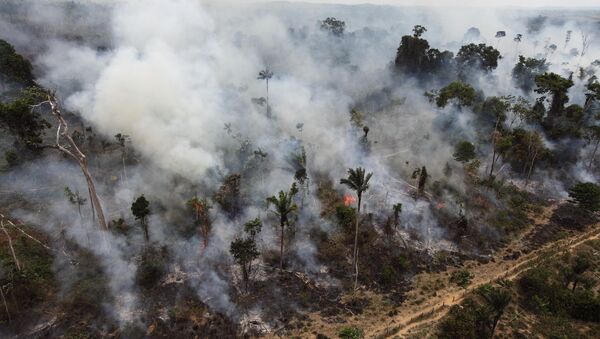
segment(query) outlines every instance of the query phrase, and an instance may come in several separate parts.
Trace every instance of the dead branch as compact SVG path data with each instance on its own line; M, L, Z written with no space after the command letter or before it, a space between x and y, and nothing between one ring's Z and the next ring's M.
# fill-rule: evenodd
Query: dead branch
M7 237L9 246L18 271L22 270L18 259L15 252L12 242L12 240L9 234L4 226L4 220L0 220L0 226Z
M95 186L94 181L89 170L87 159L86 155L81 151L69 133L69 126L62 114L61 110L54 92L50 91L45 91L46 100L31 107L33 109L45 104L50 105L52 115L58 120L58 126L56 132L55 145L48 145L49 148L54 148L74 159L79 165L85 177L88 186L92 207L98 219L98 221L102 229L108 230L108 226L104 214ZM62 145L62 140L66 141L67 145Z

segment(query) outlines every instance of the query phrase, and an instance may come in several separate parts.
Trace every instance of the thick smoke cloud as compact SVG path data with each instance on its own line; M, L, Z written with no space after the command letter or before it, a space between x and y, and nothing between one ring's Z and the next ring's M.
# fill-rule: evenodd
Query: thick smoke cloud
M130 202L142 193L166 208L150 217L152 240L173 244L175 250L173 266L183 266L201 298L215 309L235 317L238 311L230 296L231 286L226 273L217 267L228 260L228 244L238 234L243 220L266 215L264 198L290 186L295 172L288 158L302 146L306 149L309 177L325 176L337 183L349 167L363 166L374 173L371 188L365 199L368 212L381 213L392 203L403 203L403 227L419 233L425 248L453 247L446 242L429 203L408 196L410 172L426 164L433 181L442 177L442 169L451 159L453 143L460 139L477 140L480 136L474 124L474 113L450 107L439 111L428 102L423 92L445 84L433 83L424 88L418 81L393 73L392 64L400 39L419 23L429 28L425 36L433 47L456 52L465 41L465 31L476 26L482 34L473 41L489 43L501 51L503 58L494 74L478 74L474 80L486 95L504 95L517 92L509 76L518 54L548 58L552 70L564 75L590 64L599 52L594 45L584 56L570 57L571 48L581 49L581 32L593 32L593 27L567 21L543 27L538 34L527 34L526 15L505 10L431 9L298 5L278 3L262 5L202 3L192 0L120 1L102 13L103 23L92 13L83 15L104 34L92 40L75 41L58 37L42 42L3 22L0 31L13 38L17 48L34 42L34 63L42 85L58 90L66 109L76 113L107 139L119 132L129 135L142 164L128 166L129 180L98 184L111 219L128 216ZM243 145L266 152L268 163L260 165L258 179L244 187L251 203L240 220L230 221L216 207L212 213L215 231L203 257L199 257L200 238L182 239L171 232L178 214L186 213L182 206L192 190L173 179L181 177L212 193L226 175L236 173L250 162L250 157L239 159ZM64 211L71 207L52 198L48 213L53 216L47 230L56 232L64 222L70 224L68 236L100 257L111 277L111 290L128 303L117 311L118 318L128 322L137 301L131 257L141 248L128 248L119 237L110 236L111 248L96 246L104 235L89 224L64 218ZM305 234L299 234L293 249L309 273L319 272L323 266L315 257L316 249ZM34 4L27 13L32 22L62 31L65 12L48 12ZM60 196L63 182L79 176L76 168L48 168L44 158L31 170L55 173L46 180L57 185L54 196ZM332 226L320 218L314 185L301 218L330 232ZM350 124L350 110L357 107L366 113L365 124L369 126L370 153L365 151L360 139L363 132ZM332 15L347 22L346 34L340 38L319 29L318 21ZM257 73L267 67L275 73L268 85L272 119L254 99L266 96L265 82L257 79ZM278 234L269 226L264 227L260 246L273 249ZM38 187L25 174L6 182L8 188ZM582 102L580 82L570 92L572 102ZM47 224L28 212L16 215L34 223ZM587 180L594 177L578 164L574 171ZM575 33L567 48L561 39L568 29ZM559 181L549 180L545 183L565 194ZM507 38L494 39L497 30L506 30ZM525 36L519 45L511 39L519 32ZM553 53L546 48L551 42L561 47ZM107 165L109 161L100 157L95 165ZM76 187L85 193L83 180ZM461 207L452 205L457 215Z

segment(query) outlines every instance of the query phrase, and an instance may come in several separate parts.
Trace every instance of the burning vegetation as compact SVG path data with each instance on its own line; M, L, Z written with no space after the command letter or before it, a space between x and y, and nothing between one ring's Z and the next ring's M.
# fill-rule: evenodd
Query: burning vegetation
M45 2L6 0L0 7L0 162L0 337L220 338L279 337L351 338L414 335L419 337L464 338L545 336L594 338L600 329L598 218L600 193L597 150L600 143L600 91L596 12L506 11L506 17L459 8L448 10L462 20L452 20L429 8L307 6L295 4L209 5L195 1Z

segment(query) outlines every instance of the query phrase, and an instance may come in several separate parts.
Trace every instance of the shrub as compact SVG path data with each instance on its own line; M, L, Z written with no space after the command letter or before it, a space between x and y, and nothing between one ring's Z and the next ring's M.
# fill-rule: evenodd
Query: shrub
M363 331L360 329L356 327L345 327L340 330L339 334L339 338L346 339L359 339L364 338Z
M450 282L452 282L458 285L459 286L464 288L470 284L473 277L473 274L469 271L465 269L461 269L463 270L458 270L453 272L451 275Z

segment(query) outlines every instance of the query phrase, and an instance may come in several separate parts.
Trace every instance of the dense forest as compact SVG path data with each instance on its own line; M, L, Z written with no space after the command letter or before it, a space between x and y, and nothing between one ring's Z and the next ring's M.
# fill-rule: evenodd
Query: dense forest
M438 8L288 3L228 4L190 0L115 1L6 1L0 3L0 262L0 336L8 338L474 338L599 338L600 330L600 62L600 10Z

